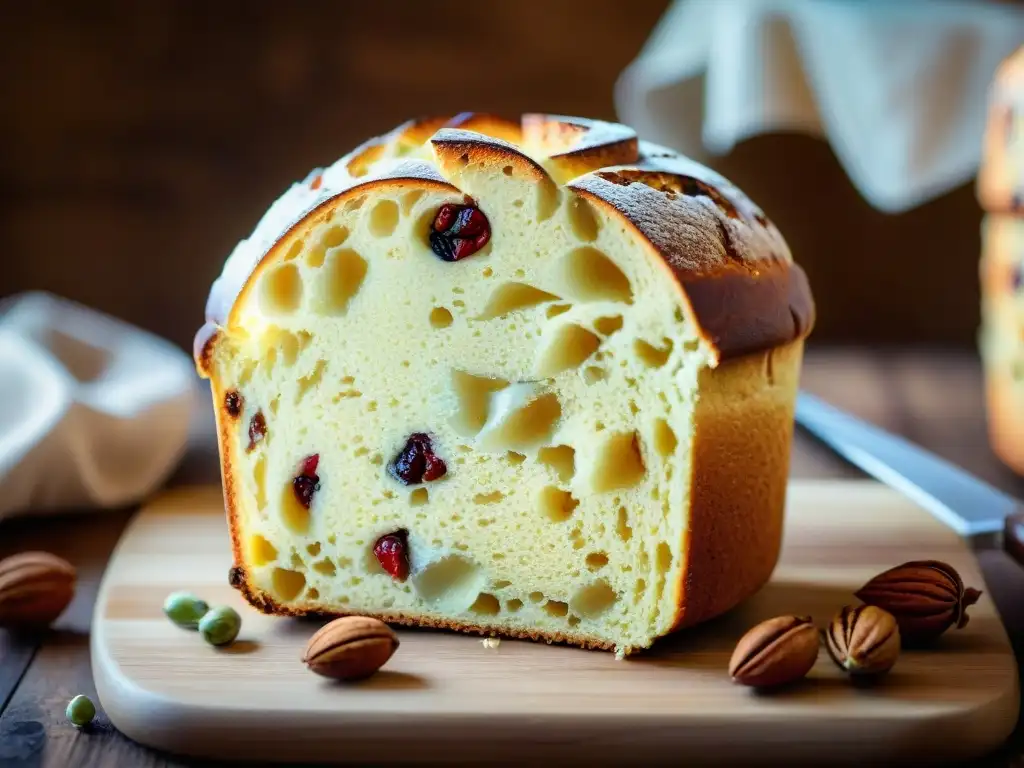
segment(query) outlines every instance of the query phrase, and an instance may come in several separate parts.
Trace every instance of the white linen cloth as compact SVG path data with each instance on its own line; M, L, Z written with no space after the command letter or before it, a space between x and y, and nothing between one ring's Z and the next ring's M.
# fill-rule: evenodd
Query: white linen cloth
M192 414L199 403L200 389L191 359L185 352L166 341L116 319L46 293L26 293L0 303L0 519L30 512L119 507L138 501L157 488L176 467L186 447Z
M885 212L899 212L921 204L973 178L979 165L989 85L1000 62L1024 42L1024 6L979 0L883 0L875 3L846 0L676 0L658 24L640 54L621 75L614 94L619 117L646 138L712 164L707 155L724 154L743 139L766 132L797 131L821 136L828 141L853 184L871 205Z

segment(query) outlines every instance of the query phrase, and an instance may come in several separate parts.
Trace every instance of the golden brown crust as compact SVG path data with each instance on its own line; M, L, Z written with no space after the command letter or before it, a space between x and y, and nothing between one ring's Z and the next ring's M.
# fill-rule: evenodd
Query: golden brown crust
M519 123L495 115L482 113L465 112L455 116L445 123L447 127L470 131L492 137L513 144L520 144L523 139L523 131ZM430 137L424 137L424 142Z
M786 344L809 335L815 322L815 307L806 274L790 257L784 242L760 211L735 191L692 176L660 170L624 170L588 175L569 185L593 204L622 217L651 245L658 260L664 264L670 277L679 284L704 337L715 354L717 362ZM695 185L709 203L697 208L685 191ZM628 203L616 187L628 187ZM684 205L677 200L682 195L691 201ZM676 197L666 196L665 189Z
M1006 465L1019 474L1024 475L1024 387L1015 384L1009 371L989 369L986 373L987 424L993 450Z
M701 373L699 401L695 415L694 454L689 524L681 550L686 558L677 593L682 596L673 629L693 625L725 612L760 589L768 580L776 564L780 550L793 426L793 411L804 342L797 341L778 349L737 359Z
M525 114L522 119L524 147L548 157L547 165L558 183L564 183L580 175L609 166L626 165L639 161L638 141L635 131L623 125L579 118L542 114Z
M694 314L698 319L702 335L717 352L719 361L733 358L806 337L815 323L815 311L806 274L797 263L773 260L756 271L729 266L719 273L681 282ZM738 322L737 315L746 315L750 320Z
M447 176L458 176L460 167L468 164L495 165L509 164L526 177L537 181L550 183L550 178L542 166L510 143L464 130L445 128L436 133L431 139L442 171Z

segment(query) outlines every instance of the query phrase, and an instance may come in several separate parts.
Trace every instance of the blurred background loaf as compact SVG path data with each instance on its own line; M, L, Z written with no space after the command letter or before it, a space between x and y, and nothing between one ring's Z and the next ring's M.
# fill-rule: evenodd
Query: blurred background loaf
M985 374L988 424L993 449L1002 460L1019 473L1024 474L1024 51L1024 46L1000 66L990 90L989 114L978 181L978 197L986 211L982 225L982 247L980 263L982 322L979 340Z
M511 114L539 110L615 120L612 88L668 6L668 0L561 0L544 3L388 2L356 3L316 0L301 3L98 0L8 4L0 34L0 191L0 297L33 288L50 290L161 334L187 350L201 316L206 291L226 255L276 197L314 166L330 162L352 146L414 114L443 114L468 108ZM812 345L833 342L974 345L979 321L977 260L981 214L971 183L904 214L888 215L872 208L855 190L825 141L793 133L758 136L713 163L758 202L779 226L810 277L820 309Z

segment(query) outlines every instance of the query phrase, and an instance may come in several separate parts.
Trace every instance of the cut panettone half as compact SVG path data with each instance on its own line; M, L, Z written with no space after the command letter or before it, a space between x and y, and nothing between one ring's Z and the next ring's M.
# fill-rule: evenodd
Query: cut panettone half
M452 119L410 121L290 188L232 254L210 293L206 324L195 339L197 367L212 383L235 564L230 578L255 606L275 614L373 615L390 622L526 637L629 652L649 646L657 637L724 612L760 588L774 569L780 544L794 406L803 342L814 321L808 282L776 229L740 191L709 169L637 138L626 126L534 114L518 123L467 113Z

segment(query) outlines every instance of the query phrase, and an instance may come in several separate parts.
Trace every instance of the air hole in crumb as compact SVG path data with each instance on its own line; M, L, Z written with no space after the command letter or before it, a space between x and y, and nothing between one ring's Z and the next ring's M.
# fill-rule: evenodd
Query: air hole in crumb
M594 322L594 327L597 332L605 336L609 336L620 330L623 326L623 319L621 315L598 317Z
M544 338L535 363L535 374L541 377L552 377L563 371L576 368L596 351L601 342L598 336L581 326L571 323L566 323L551 331L545 331Z
M569 311L573 306L570 304L553 304L547 308L545 314L548 319L550 319Z
M608 556L603 552L594 552L587 555L585 561L587 567L591 570L598 570L606 566L609 561Z
M636 433L616 433L608 436L598 449L590 477L593 489L599 493L613 490L633 487L643 480L645 469L640 449L639 439Z
M324 268L325 273L319 282L320 287L315 304L315 309L323 314L334 315L341 315L345 313L351 300L358 292L367 273L367 262L353 249L342 249L331 252L326 259Z
M656 566L659 572L666 573L671 569L673 558L669 545L663 541L658 544L656 552Z
M296 571L279 568L275 568L272 573L272 585L275 596L285 601L290 601L295 599L302 591L305 587L306 583L306 579L304 575Z
M617 521L616 532L620 539L624 541L629 541L632 537L632 528L629 524L629 518L628 513L625 507L619 507L617 515Z
M452 425L460 434L467 435L477 434L484 425L488 417L491 394L508 386L510 382L500 379L478 376L457 370L452 372L452 387L458 401L458 410L451 420Z
M504 498L504 494L500 491L494 491L487 493L478 493L473 498L473 503L480 505L486 505L495 503Z
M304 245L304 241L300 239L293 242L284 257L284 260L289 261L294 259L302 252Z
M559 300L559 297L528 284L517 282L502 283L491 293L486 306L478 319L487 320L504 316L515 310L523 309L547 302Z
M261 566L276 560L278 554L276 549L267 539L260 535L256 534L250 538L249 548L250 558L252 562L255 566Z
M398 205L392 200L385 199L378 202L369 213L369 231L376 238L391 236L397 226L400 214Z
M470 611L478 614L487 615L497 615L500 611L500 604L496 597L488 593L480 593L475 601L470 607Z
M533 591L528 596L531 602L536 603L541 602L544 598L544 594L538 591Z
M480 591L484 575L478 564L460 555L449 555L424 567L412 577L413 586L423 599L433 603L442 603L447 607L454 610L466 610L474 603Z
M602 381L607 377L605 370L597 366L588 366L583 371L583 377L585 382L589 385Z
M288 481L283 487L280 502L282 521L289 530L296 533L307 533L310 523L310 511L301 505L296 497L292 482Z
M298 309L302 301L303 287L301 274L297 266L289 261L275 266L268 270L259 283L259 304L264 313L271 315L287 315Z
M298 379L296 391L296 400L297 402L304 398L310 390L316 388L319 384L321 380L327 363L322 359L317 361L312 372L305 376Z
M569 519L580 502L569 492L553 486L546 486L538 493L538 506L541 512L552 522L563 522Z
M512 176L513 174L513 167L510 165L505 165L502 170L505 176Z
M560 204L560 191L556 184L549 178L541 181L537 186L537 221L542 222L550 218L557 210Z
M561 415L561 405L555 393L547 393L527 402L524 406L521 400L517 399L519 394L510 387L500 392L492 404L493 413L478 438L480 447L486 450L498 450L521 449L543 443L548 441Z
M621 269L602 252L592 247L587 246L574 249L562 259L561 268L562 280L569 295L588 301L610 300L632 303L633 299L632 288L628 279Z
M685 341L682 346L683 350L690 353L695 352L700 348L700 341L695 339Z
M606 612L617 600L617 594L605 580L600 580L578 590L570 599L569 605L574 613L586 618L595 618Z
M661 457L665 458L671 456L677 447L678 441L674 431L665 420L659 418L654 421L653 434L653 444L656 451Z
M256 489L255 498L258 510L262 510L266 508L267 503L265 479L266 475L266 468L265 455L261 452L254 464L253 473Z
M538 461L554 470L561 482L568 482L573 478L575 471L575 451L572 447L564 445L541 447L537 454Z
M328 558L325 558L316 562L312 565L313 570L319 573L334 577L336 574L336 567L333 561Z
M668 360L672 350L673 345L672 340L665 338L661 347L656 347L641 339L634 340L634 352L640 361L649 367L661 367L665 365Z
M598 236L598 223L593 208L589 202L580 196L575 196L569 202L567 209L570 228L576 238L584 242L593 242Z
M508 451L506 454L506 459L509 463L513 465L517 465L521 464L525 461L526 457L525 455L514 451Z
M521 609L523 604L522 600L518 599L512 599L506 602L506 607L509 612L516 612Z
M635 598L638 602L645 592L647 587L646 580L642 578L637 580L635 587Z
M453 321L453 316L447 308L443 307L436 307L430 312L429 319L430 324L434 329L439 329L449 327Z
M312 600L316 600L320 598L319 592L316 588L311 587L307 591L306 595L307 599Z
M308 545L306 549L311 556L315 557L320 554L321 549L321 545L318 541Z
M511 581L506 580L502 579L503 580L498 580L494 582L494 589L503 589L511 585Z
M428 489L424 488L415 488L409 495L409 502L410 506L421 506L427 504L429 499Z
M578 625L581 621L580 617L574 616L569 616L568 621L567 619L569 625L574 627Z
M304 562L298 552L292 552L290 561L292 568L302 571L306 567Z
M403 213L408 214L424 194L424 190L414 190L403 195L401 204Z
M569 607L567 603L553 600L548 600L544 606L544 610L550 615L558 617L565 617L568 613Z

